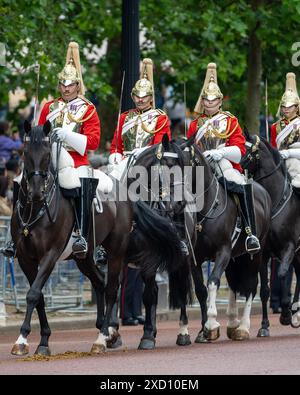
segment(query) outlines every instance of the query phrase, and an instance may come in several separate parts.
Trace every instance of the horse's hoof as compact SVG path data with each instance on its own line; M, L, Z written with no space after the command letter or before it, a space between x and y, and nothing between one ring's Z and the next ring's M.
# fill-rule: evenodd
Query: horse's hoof
M210 342L205 336L203 331L200 331L197 336L195 340L195 343L210 343Z
M142 338L138 347L139 350L151 350L155 349L155 339L150 339Z
M105 353L106 349L105 345L101 344L98 344L94 343L92 347L90 352L93 354L101 354Z
M232 340L235 341L241 341L248 340L250 337L249 332L243 329L239 329L237 328L232 334Z
M281 313L280 317L280 324L284 326L288 326L292 324L292 317L291 313L286 316L283 316Z
M227 327L227 337L232 340L234 335L234 334L238 327L230 328L232 327Z
M38 346L38 347L35 352L35 355L48 356L52 355L51 354L50 348L45 346Z
M13 349L12 347L11 354L14 355L23 356L28 354L29 352L29 348L28 344L14 344Z
M270 330L267 328L260 328L258 332L257 337L262 337L260 338L266 337L270 337Z
M220 336L220 327L216 328L217 329L210 330L205 327L204 328L204 335L207 340L212 341L216 341Z
M184 335L180 334L177 337L177 339L176 344L180 346L186 346L191 344L190 336L188 334Z
M122 346L122 340L121 336L117 331L112 337L110 340L107 340L107 348L112 349L118 348L118 347Z
M291 325L294 329L298 329L300 326L300 315L299 317L298 313L296 313L292 316Z

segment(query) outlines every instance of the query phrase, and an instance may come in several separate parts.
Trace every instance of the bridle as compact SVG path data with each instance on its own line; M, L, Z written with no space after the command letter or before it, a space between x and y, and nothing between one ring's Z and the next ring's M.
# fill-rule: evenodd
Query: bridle
M58 166L56 166L56 170L51 171L52 159L50 154L50 162L47 170L36 170L29 172L25 168L23 174L23 180L25 181L26 189L25 191L21 181L20 191L25 199L22 204L20 198L16 204L18 219L21 226L23 235L26 237L30 234L30 229L47 213L48 218L51 223L53 223L57 220L59 192L58 175ZM28 193L29 181L34 177L41 177L44 181L43 189L42 190L43 196L41 200L35 201L28 197ZM61 143L57 142L56 163L58 163L61 147ZM51 215L50 211L50 207L53 200L56 195L54 215ZM52 144L51 140L47 135L40 140L44 142ZM31 137L27 136L24 142L29 142ZM24 213L30 211L25 220ZM39 208L36 208L37 204ZM33 213L37 213L34 216Z

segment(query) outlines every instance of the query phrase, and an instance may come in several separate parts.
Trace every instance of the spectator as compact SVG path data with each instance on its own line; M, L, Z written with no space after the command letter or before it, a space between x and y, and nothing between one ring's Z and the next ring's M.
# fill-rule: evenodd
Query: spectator
M12 212L12 210L7 198L8 184L8 180L6 168L4 163L0 163L0 215L3 216L11 216Z
M9 124L6 122L0 122L0 161L1 159L5 163L11 159L13 151L17 150L15 151L21 150L22 146L23 145L18 132L14 132L12 138L7 136L9 128Z
M122 325L127 325L131 326L133 325L144 324L145 320L142 314L143 281L139 269L133 264L129 263L123 270L123 277L121 287L120 310L120 317L122 320Z

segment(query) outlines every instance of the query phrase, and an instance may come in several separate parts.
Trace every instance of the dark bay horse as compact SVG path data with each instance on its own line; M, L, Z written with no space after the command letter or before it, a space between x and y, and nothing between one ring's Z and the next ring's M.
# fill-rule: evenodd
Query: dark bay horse
M137 175L143 173L145 177L144 182L139 182L139 191L141 198L150 206L151 210L169 223L169 231L175 232L179 241L187 236L190 244L194 245L196 236L195 225L196 217L188 211L183 197L184 185L183 173L175 175L172 171L181 170L184 164L182 150L174 143L169 141L166 134L161 143L148 148L139 154L133 166L129 168L127 176L128 186L132 187ZM183 256L180 249L172 264L166 267L169 277L169 296L170 308L181 308L180 328L176 343L180 345L186 345L191 343L186 329L188 322L186 310L186 305L191 303L190 261L191 255ZM155 279L156 271L152 271L152 276L147 278L142 274L145 285L143 300L145 306L146 318L144 329L148 330L145 340L139 347L154 349L156 332L156 309L158 293L158 289ZM154 260L153 253L147 260Z
M268 275L268 261L271 256L276 257L280 260L280 265L278 274L281 279L282 291L281 306L282 310L280 318L281 324L299 327L300 323L300 317L296 312L293 318L290 308L290 303L288 281L287 274L290 264L294 265L297 281L297 291L300 286L300 257L297 251L299 247L300 225L300 198L295 193L292 188L286 166L277 149L273 148L265 139L261 139L257 136L246 133L247 141L247 151L242 164L259 184L260 184L267 190L271 197L272 202L271 221L271 228L269 240L265 253L264 262L261 274L261 297L263 308L263 315L262 326L259 332L258 336L269 336L269 325L267 304L269 298ZM298 302L299 296L296 291L294 302Z
M20 330L20 335L12 350L12 354L23 355L29 353L28 336L31 331L31 319L34 308L37 309L41 330L41 338L36 353L42 355L50 355L48 340L51 333L47 320L42 289L53 269L55 264L62 254L70 239L74 227L75 215L71 200L64 197L59 189L57 172L53 167L51 155L51 125L48 121L42 126L32 127L26 122L24 126L26 134L24 150L24 170L17 204L12 216L11 225L12 237L17 249L17 257L21 268L29 281L30 287L26 297L27 305L26 315ZM102 201L103 211L95 214L94 234L90 233L87 259L75 259L79 269L89 278L96 293L97 307L96 327L100 330L99 335L92 347L92 353L100 353L113 343L118 336L117 329L110 326L111 312L117 298L121 270L127 256L134 223L136 237L140 242L143 249L137 249L139 255L142 272L147 279L147 273L152 273L151 261L144 261L143 256L150 254L149 249L156 245L156 250L152 251L153 256L159 256L155 261L155 271L159 262L168 265L176 258L176 235L169 230L169 223L162 221L142 202L133 205L128 199L123 200L116 198ZM105 287L103 275L94 263L93 254L93 237L97 246L103 244L108 254L108 279ZM153 233L153 223L158 225Z
M261 251L251 257L245 252L245 241L246 235L243 228L238 238L235 232L239 219L238 208L234 195L226 193L226 184L220 184L213 172L208 162L197 145L193 144L192 138L180 146L190 162L194 167L192 182L195 191L198 178L196 171L199 166L203 168L204 187L201 193L203 200L203 206L197 213L198 222L197 226L198 232L195 253L197 265L194 269L198 276L199 281L201 281L202 273L201 265L206 261L214 261L214 267L208 279L208 294L209 298L207 313L202 299L204 295L203 288L195 283L197 296L201 305L202 315L202 327L196 339L198 343L208 340L215 340L219 337L220 325L217 320L216 298L222 274L226 271L230 292L228 314L227 335L234 340L243 340L249 338L251 304L256 293L258 280L258 273L262 262L264 246L269 232L271 203L268 193L257 183L253 183L257 232L261 245ZM246 297L246 302L242 319L238 321L236 305L236 293ZM201 198L198 193L197 198Z

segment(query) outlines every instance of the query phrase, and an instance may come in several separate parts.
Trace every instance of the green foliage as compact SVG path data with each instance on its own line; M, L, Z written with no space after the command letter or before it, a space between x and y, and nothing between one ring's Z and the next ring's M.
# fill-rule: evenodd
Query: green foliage
M284 90L285 76L286 72L293 71L300 77L298 70L291 63L293 43L299 41L298 33L300 29L300 9L299 0L242 0L238 2L230 0L215 1L183 0L140 0L140 23L146 39L141 48L143 56L152 56L156 67L155 72L156 87L163 83L173 85L179 99L183 98L183 83L186 83L188 106L193 109L203 83L207 63L216 62L218 66L218 82L226 98L224 106L243 120L245 111L245 97L247 89L247 61L250 33L254 28L262 44L263 82L267 77L269 88L270 109L275 113L278 102ZM39 97L56 96L57 75L64 63L68 41L75 40L90 52L95 45L99 48L107 42L108 50L96 65L81 52L85 86L100 100L100 114L103 119L103 128L105 136L111 136L117 115L120 89L121 27L122 0L78 0L59 2L47 0L2 0L0 6L0 42L5 43L7 51L7 67L0 67L0 83L1 89L0 106L7 102L8 91L20 86L26 89L29 101L35 90L36 76L31 66L38 62L41 68ZM173 68L167 69L163 67L167 60Z

